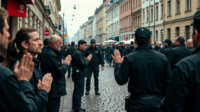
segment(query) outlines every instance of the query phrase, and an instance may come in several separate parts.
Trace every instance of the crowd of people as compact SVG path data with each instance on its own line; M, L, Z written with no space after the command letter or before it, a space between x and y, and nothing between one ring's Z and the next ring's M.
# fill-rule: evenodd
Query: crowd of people
M186 43L183 36L177 36L173 44L170 39L166 39L163 43L163 45L156 40L152 46L152 40L150 31L146 27L141 27L137 29L135 34L136 38L127 46L122 42L116 45L96 45L96 40L93 38L88 46L84 40L79 40L78 45L75 45L75 42L71 42L71 45L62 45L62 39L57 35L52 35L48 40L48 38L41 42L36 29L32 28L21 28L16 34L14 39L7 41L10 36L8 31L9 27L7 22L8 14L4 8L0 8L0 50L6 52L6 56L1 56L0 75L0 110L4 112L59 112L60 105L62 96L67 95L65 75L68 71L68 78L71 77L74 83L74 88L72 101L74 112L85 112L86 110L81 107L81 99L84 93L85 79L86 77L86 88L85 95L90 95L91 78L93 73L94 76L95 94L100 96L99 85L99 79L100 65L103 72L104 68L104 64L107 63L111 66L113 63L115 80L119 85L123 85L129 82L128 89L130 95L126 101L126 111L131 112L199 112L200 95L200 85L199 87L200 77L199 65L200 47L200 11L197 11L194 16L193 29L192 39L188 39Z

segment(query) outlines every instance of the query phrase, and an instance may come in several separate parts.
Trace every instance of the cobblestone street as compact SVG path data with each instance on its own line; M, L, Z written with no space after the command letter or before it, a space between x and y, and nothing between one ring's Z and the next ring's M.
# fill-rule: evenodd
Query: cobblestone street
M96 96L95 94L94 87L94 81L92 77L91 84L91 90L89 95L87 97L84 92L84 96L82 98L82 108L86 108L86 112L125 112L124 107L124 99L128 94L127 89L127 85L121 86L119 86L116 82L114 78L114 68L109 66L106 63L105 68L105 69L102 73L102 70L99 75L99 90L101 94L100 96ZM67 95L63 97L62 97L61 101L60 112L73 112L72 107L72 101L73 85L74 87L73 82L71 79L66 78L66 83Z

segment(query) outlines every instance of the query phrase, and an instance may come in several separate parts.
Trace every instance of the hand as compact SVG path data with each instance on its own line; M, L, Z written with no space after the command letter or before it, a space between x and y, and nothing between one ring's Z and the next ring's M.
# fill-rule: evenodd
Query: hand
M121 55L119 51L120 50L115 50L114 53L114 57L112 54L112 57L115 63L122 63L124 59L124 55L122 58Z
M32 61L33 58L30 54L29 52L28 54L24 55L23 56L20 64L20 68L19 66L19 62L18 60L14 67L14 72L17 77L19 81L22 80L30 81L31 78L33 73L34 63Z
M50 92L51 88L51 86L53 79L51 76L51 73L47 73L46 76L45 74L43 78L41 82L41 80L38 81L38 85L37 86L38 90L44 89L42 90L45 90L48 94Z
M104 67L101 67L101 71L105 70L104 69Z
M72 60L71 55L68 55L64 60L63 62L62 60L62 64L65 63L69 65L70 65L71 60L71 58Z
M88 55L87 59L90 60L91 60L92 56L92 54L91 54L89 55Z

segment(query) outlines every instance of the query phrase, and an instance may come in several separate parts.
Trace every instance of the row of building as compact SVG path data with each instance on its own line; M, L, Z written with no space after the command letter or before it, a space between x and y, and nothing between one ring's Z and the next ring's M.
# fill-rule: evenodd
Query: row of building
M173 41L175 37L180 35L185 37L187 39L191 38L192 32L192 28L190 25L192 22L194 13L200 9L200 0L103 0L103 4L95 10L94 15L90 17L88 17L88 21L81 25L74 37L75 42L81 39L85 39L88 43L91 39L96 39L98 43L102 43L107 40L114 40L119 41L133 39L135 36L135 30L139 27L146 27L151 30L153 41L158 41L162 42L167 38Z

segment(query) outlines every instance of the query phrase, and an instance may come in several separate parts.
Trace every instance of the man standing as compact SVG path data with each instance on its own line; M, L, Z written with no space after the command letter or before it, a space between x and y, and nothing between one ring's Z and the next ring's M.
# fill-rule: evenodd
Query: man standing
M172 43L173 42L169 39L166 39L164 42L164 46L165 48L163 49L163 53L167 58L169 54L172 49L171 45Z
M106 56L106 61L109 65L111 62L110 63L111 60L111 53L110 55L111 52L110 51L111 49L109 44L108 43L106 50L105 48Z
M110 56L111 58L110 67L113 59L112 59L111 55L114 54L114 50L116 50L115 44L112 44L112 48L110 50L111 53L109 54L111 54ZM114 60L113 62L113 68L114 66Z
M182 59L193 54L191 52L188 48L186 48L184 43L185 41L184 37L183 36L179 36L175 39L174 46L175 44L175 48L172 49L169 54L168 58L171 68L173 68L175 64L181 60Z
M193 44L193 40L192 39L188 39L186 43L186 47L192 52L193 55L193 53L196 49Z
M60 37L56 35L52 35L50 38L49 45L41 60L41 70L43 74L50 73L51 73L53 78L53 82L51 88L51 90L49 94L49 99L47 105L47 111L50 112L59 112L60 104L60 100L61 96L63 96L67 94L66 91L65 72L66 74L68 67L70 64L71 60L71 56L69 55L61 62L59 51L60 51L62 45L62 41Z
M104 68L104 63L102 55L102 53L99 48L96 48L96 40L94 39L92 39L90 44L90 48L87 48L85 52L84 53L85 57L89 56L91 53L93 57L92 58L89 64L88 69L88 74L86 82L86 93L84 94L89 95L90 87L91 83L90 85L92 74L93 72L94 77L95 89L95 93L96 95L100 95L99 90L99 78L98 80L99 74L99 64L101 64L101 69L103 72Z
M74 45L75 45L75 42L71 42L71 46L72 47L68 48L66 55L67 57L67 55L71 55L72 56L76 49ZM70 78L71 73L71 69L72 65L70 62L70 66L68 68L68 78Z
M122 57L125 56L126 56L126 50L124 42L121 42L121 44L119 48L119 51Z
M192 34L193 43L196 49L193 55L187 57L183 59L176 64L175 65L173 71L173 77L171 81L167 92L166 95L161 104L161 108L162 112L200 112L200 105L199 107L200 101L200 94L199 96L200 84L199 86L200 79L200 53L200 11L197 11L194 16L194 20L192 24L193 26L193 36Z
M46 50L49 43L49 39L47 38L43 41L44 47L42 48L42 52L43 53L38 54L37 58L40 62L41 60L42 54L44 54L44 53Z
M105 50L103 45L101 43L99 49L101 50L103 59L104 61L105 54Z
M130 46L127 50L127 54L129 54L135 51L134 43L135 42L131 41Z
M152 49L152 47L148 44L152 41L150 32L147 28L143 27L139 27L135 32L135 42L138 46L138 47L135 52L134 52L130 54L125 57L121 57L121 56L118 50L115 50L113 58L116 64L115 70L114 73L116 82L120 85L124 85L125 84L129 81L128 87L128 91L131 93L130 98L130 106L128 111L131 112L160 112L160 103L162 96L164 96L167 90L171 77L171 71L169 63L167 58L162 54Z
M160 52L161 54L162 50L158 41L155 41L154 44L154 50Z
M85 58L84 53L85 50L87 46L86 45L86 41L82 40L81 39L78 43L78 48L74 53L72 56L72 79L74 83L73 100L73 104L74 112L85 112L85 109L82 109L81 106L81 99L84 93L84 91L85 79L84 79L87 75L88 74L87 69L90 61L92 57L91 53L87 58Z

